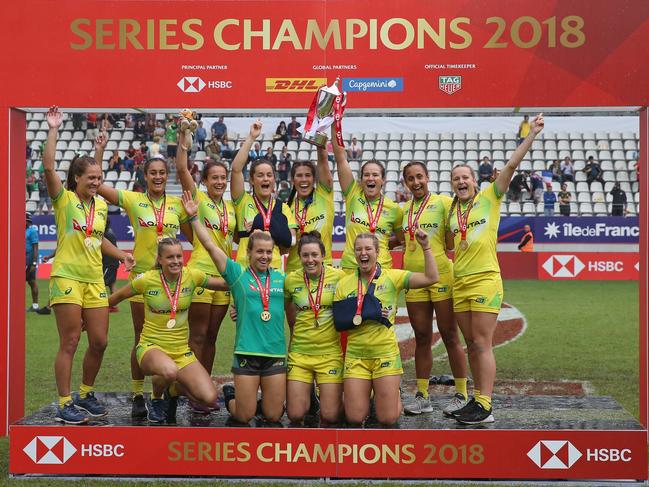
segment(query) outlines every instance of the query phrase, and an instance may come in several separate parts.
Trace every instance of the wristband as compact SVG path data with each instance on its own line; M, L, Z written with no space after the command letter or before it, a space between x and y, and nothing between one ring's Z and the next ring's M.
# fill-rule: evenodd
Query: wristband
M189 221L192 222L197 220L198 219L197 215L192 215L194 216L190 217Z

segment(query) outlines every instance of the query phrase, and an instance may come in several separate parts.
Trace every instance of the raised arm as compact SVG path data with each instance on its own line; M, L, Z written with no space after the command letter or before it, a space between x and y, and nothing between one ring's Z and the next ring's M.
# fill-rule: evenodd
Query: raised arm
M184 131L179 129L178 132L177 154L175 160L176 169L183 191L188 191L193 194L196 188L195 183L190 173L188 166L188 155L184 144L185 140Z
M95 153L95 160L101 167L103 160L103 156L108 139L108 135L104 125L101 132L97 136L94 143ZM102 182L97 191L99 195L111 204L117 206L119 202L119 194L116 189L108 186Z
M58 130L63 121L63 114L59 111L57 106L52 106L46 114L46 118L49 128L43 156L43 160L44 174L48 193L51 198L55 198L61 191L63 187L61 180L56 172L56 167L55 156Z
M424 273L414 272L411 275L409 281L409 289L416 289L426 287L436 282L439 278L438 268L433 254L427 234L422 229L418 229L415 235L416 240L423 250L425 271Z
M245 190L244 183L243 170L248 159L248 155L255 140L260 134L262 129L262 121L257 120L251 124L250 131L248 135L242 144L237 154L232 163L231 170L231 179L230 186L232 199L235 201L239 200L243 195Z
M218 247L213 242L204 226L199 222L196 216L198 208L189 191L185 191L182 198L183 204L187 213L191 220L194 233L198 238L211 257L220 273L225 273L228 256Z
M345 193L354 180L354 175L348 162L344 148L340 147L337 142L334 125L332 125L332 129L331 136L334 156L337 168L341 190Z
M530 148L534 140L544 127L543 113L539 113L531 123L530 131L523 141L516 149L507 163L501 171L495 181L496 187L500 194L505 194L513 176L520 163Z
M326 148L317 147L317 164L318 178L319 182L328 188L333 190L333 177L329 166L328 159L328 153Z

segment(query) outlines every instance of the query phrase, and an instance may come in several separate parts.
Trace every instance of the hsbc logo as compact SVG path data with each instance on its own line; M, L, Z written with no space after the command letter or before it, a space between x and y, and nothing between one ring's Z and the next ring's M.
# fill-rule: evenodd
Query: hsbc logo
M541 440L534 445L526 454L540 469L568 469L583 456L581 452L568 441L564 440Z
M36 436L23 450L32 461L37 464L63 464L73 455L78 451L64 436Z
M585 267L584 263L575 255L553 255L545 261L542 267L551 277L576 277Z
M206 84L200 77L184 77L176 84L183 92L188 93L196 93L201 91L205 88Z

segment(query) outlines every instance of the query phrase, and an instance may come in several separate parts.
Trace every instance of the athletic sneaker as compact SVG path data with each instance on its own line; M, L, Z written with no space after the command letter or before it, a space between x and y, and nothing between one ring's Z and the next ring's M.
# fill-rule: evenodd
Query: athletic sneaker
M431 413L434 409L431 401L423 396L423 393L418 391L414 397L404 405L404 413L411 415L418 415L424 413Z
M146 403L147 407L147 418L150 423L161 423L165 422L166 418L167 402L163 399L153 399L148 403Z
M107 415L107 411L105 407L99 402L95 396L94 392L90 391L92 392L88 392L85 398L81 398L77 392L73 396L73 400L76 407L84 411L93 417L102 417Z
M51 309L49 306L45 306L36 310L36 313L40 315L47 315L51 314Z
M229 402L235 398L235 388L233 384L224 384L222 388L224 397L224 402L227 410L230 412L229 406Z
M68 424L82 424L87 423L89 419L83 411L79 410L75 407L74 403L71 399L70 401L66 402L63 407L58 407L55 417L56 421Z
M145 397L141 394L134 394L132 397L132 401L131 418L143 418L147 417L147 411Z
M464 424L475 425L473 424L494 423L494 417L492 413L492 408L486 411L481 404L474 400L465 408L461 412L456 414L455 417L456 421Z
M448 417L453 417L455 413L456 413L468 404L468 400L464 398L464 396L460 393L456 393L446 406L445 406L443 410L443 414Z
M170 424L176 424L176 416L178 400L178 396L172 396L169 391L169 388L166 388L163 394L163 400L165 400L167 404L166 417L166 422Z
M472 403L475 402L475 398L471 397L463 407L449 414L449 417L455 418L465 410L470 407L472 407Z

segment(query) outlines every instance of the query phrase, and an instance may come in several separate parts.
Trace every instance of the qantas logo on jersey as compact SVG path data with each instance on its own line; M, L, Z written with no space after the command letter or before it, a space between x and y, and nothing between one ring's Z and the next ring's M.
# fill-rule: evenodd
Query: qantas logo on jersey
M283 295L284 291L283 288L275 288L271 287L270 290L271 293L282 293ZM254 291L255 292L259 292L258 288L256 287L251 283L249 283L250 290Z
M323 220L325 219L325 215L321 214L320 214L311 218L305 222L305 226L307 226L313 224L318 221Z
M481 225L486 224L486 220L487 219L483 218L482 219L471 222L467 224L467 228L471 228L476 227L479 225ZM456 234L460 231L457 228L452 231Z
M350 221L364 226L368 228L369 230L369 223L362 219L362 218L358 217L352 212L350 216ZM383 236L387 234L386 230L378 226L377 225L376 232L383 234Z
M157 225L155 221L146 221L140 217L138 217L138 223L140 227L145 228L154 227ZM163 227L165 228L169 228L174 230L177 232L179 226L175 224L171 223L163 223Z
M85 224L80 224L77 220L73 218L72 221L73 230L82 232L85 234L87 228ZM104 232L103 231L99 231L93 228L92 232L91 234L96 237L102 240Z
M205 227L212 230L217 231L221 231L221 229L219 223L214 222L210 222L208 218L205 217L203 222ZM228 230L228 234L232 235L233 231L229 228Z
M436 230L434 229L440 228L439 227L438 223L419 223L417 228L427 229L431 229ZM409 230L409 226L407 224L404 228L404 232L406 232Z

